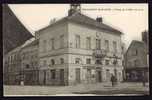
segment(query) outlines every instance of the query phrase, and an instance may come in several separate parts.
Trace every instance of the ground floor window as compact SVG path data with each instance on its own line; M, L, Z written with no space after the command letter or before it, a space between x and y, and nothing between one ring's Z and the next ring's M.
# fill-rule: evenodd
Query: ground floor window
M95 63L96 64L102 64L101 60L99 59L97 59Z
M87 59L86 60L86 64L91 64L91 59L89 58Z
M81 60L80 58L75 58L75 62L76 64L80 64Z
M51 79L55 79L56 73L54 68L52 71L51 69Z

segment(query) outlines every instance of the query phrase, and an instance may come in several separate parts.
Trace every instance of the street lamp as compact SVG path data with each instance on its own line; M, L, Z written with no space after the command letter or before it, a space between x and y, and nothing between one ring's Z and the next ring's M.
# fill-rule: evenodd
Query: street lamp
M96 61L98 59L103 60L105 58L106 54L106 50L102 49L99 50L97 49L92 50L94 51L93 53L93 57L94 57Z
M113 57L114 59L113 63L115 67L114 72L115 70L115 76L117 76L116 69L116 65L118 61L117 60L118 58L119 57L114 54Z

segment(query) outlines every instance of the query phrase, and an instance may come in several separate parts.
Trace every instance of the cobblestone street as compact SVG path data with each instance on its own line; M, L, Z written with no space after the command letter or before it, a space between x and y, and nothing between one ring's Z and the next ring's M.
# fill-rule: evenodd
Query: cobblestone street
M110 83L100 83L96 84L83 84L72 86L4 86L4 96L11 96L15 95L20 96L22 95L27 96L25 95L36 96L40 95L43 96L50 96L48 95L55 96L64 96L62 95L71 96L80 96L78 95L85 96L90 96L107 95L141 95L148 95L149 93L149 86L150 85L146 84L148 86L143 87L142 84L143 83L121 83L114 87L113 86L112 88Z

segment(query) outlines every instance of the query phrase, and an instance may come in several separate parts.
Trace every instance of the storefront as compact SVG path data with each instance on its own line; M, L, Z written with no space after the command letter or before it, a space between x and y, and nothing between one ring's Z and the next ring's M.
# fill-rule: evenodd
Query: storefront
M149 68L135 68L131 69L126 69L126 81L135 82L139 82L144 80L148 81L149 76L148 69Z

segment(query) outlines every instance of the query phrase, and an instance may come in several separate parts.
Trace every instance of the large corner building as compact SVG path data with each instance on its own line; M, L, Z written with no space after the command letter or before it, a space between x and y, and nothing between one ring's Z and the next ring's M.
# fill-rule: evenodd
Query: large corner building
M81 13L80 4L71 4L71 8L69 11L67 16L59 20L52 23L48 26L36 32L36 38L39 42L38 46L39 68L39 84L52 85L70 85L82 83L90 83L105 82L109 82L112 74L116 76L118 81L119 82L123 81L123 73L122 58L123 58L121 46L122 45L121 38L122 33L119 31L103 23L101 16L95 20Z

